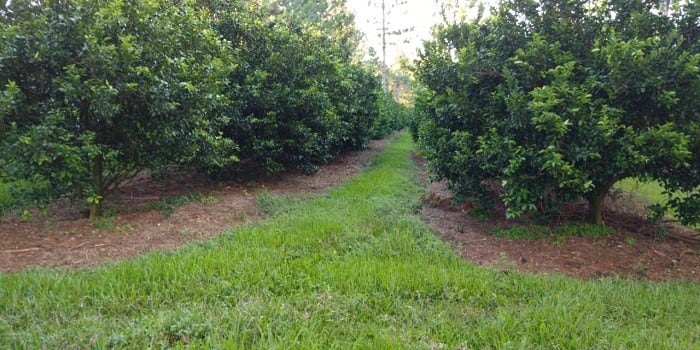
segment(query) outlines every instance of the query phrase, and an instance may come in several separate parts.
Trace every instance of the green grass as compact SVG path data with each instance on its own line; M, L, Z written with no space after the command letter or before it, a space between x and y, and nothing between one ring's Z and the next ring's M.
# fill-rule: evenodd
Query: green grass
M500 237L505 237L513 239L523 239L527 240L538 239L546 239L559 240L570 236L589 237L600 237L610 235L614 230L611 228L603 225L599 225L582 223L568 223L553 227L538 225L530 225L526 226L518 225L506 228L498 228L493 230L493 234Z
M39 270L0 276L0 348L205 348L398 349L536 349L541 348L700 349L700 311L699 284L687 282L656 283L608 278L588 282L560 276L537 276L481 268L464 261L439 239L413 214L421 191L414 182L415 169L408 156L413 147L407 134L402 136L376 161L374 166L349 182L315 199L293 204L266 220L230 231L219 238L170 253L156 253L98 269L77 271Z
M153 210L160 212L163 216L170 217L180 207L192 203L215 203L218 199L214 197L204 195L200 192L195 192L188 193L186 194L166 197L154 202L139 206L139 208L144 211Z
M644 202L645 205L660 204L665 204L667 201L667 196L663 194L664 190L662 186L658 182L652 181L642 181L632 178L627 178L620 181L616 185L616 187L628 192L632 193Z

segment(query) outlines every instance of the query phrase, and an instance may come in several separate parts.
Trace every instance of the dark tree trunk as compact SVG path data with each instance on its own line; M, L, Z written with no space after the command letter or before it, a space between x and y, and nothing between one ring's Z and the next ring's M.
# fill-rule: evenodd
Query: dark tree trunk
M603 208L604 200L608 193L610 189L616 181L613 181L604 185L593 193L590 194L587 198L589 205L589 222L593 224L604 225L605 223L603 217Z
M589 204L589 222L593 224L603 225L604 223L603 216L602 218L603 203L605 196L605 194L601 195L598 195L591 197L590 196L588 200Z
M93 184L93 195L97 196L91 200L90 205L89 220L96 220L102 217L103 212L102 207L104 194L103 183L103 160L101 155L99 155L93 159L91 165L92 169L91 173Z

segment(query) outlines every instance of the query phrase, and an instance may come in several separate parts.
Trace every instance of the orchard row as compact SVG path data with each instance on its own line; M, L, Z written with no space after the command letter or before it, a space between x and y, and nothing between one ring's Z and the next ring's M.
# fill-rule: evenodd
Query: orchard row
M371 137L380 137L401 126L400 106L382 92L373 69L352 59L357 43L355 29L329 21L314 23L244 1L205 2L162 0L53 0L39 1L13 0L0 11L0 181L12 183L13 197L20 201L45 200L69 194L83 196L91 205L91 218L100 216L103 199L140 171L183 166L217 176L230 176L241 166L255 166L274 172L292 168L309 173L342 152L362 148Z
M454 23L438 30L435 39L427 44L416 71L418 79L424 87L416 102L417 119L413 126L414 135L437 176L447 180L458 197L473 200L486 210L502 199L511 218L532 212L554 220L566 202L583 198L589 202L591 222L602 223L602 202L612 185L626 177L658 180L670 194L667 208L656 207L655 214L673 208L684 223L700 222L700 25L700 5L696 2L677 2L672 12L660 9L656 0L556 1L503 0L491 15L470 23Z

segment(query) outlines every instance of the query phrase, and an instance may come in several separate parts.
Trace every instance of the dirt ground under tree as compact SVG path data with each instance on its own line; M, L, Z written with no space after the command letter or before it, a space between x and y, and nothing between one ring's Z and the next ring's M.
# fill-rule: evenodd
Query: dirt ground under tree
M215 183L201 176L178 174L166 179L154 179L150 176L139 177L124 186L105 203L106 218L96 223L89 222L84 208L77 208L66 203L56 203L44 215L35 210L30 219L26 220L17 215L6 215L0 219L0 272L14 272L33 267L63 267L70 268L99 266L107 262L130 258L154 250L171 250L188 243L216 236L227 229L264 216L259 207L258 200L261 194L278 195L310 196L321 193L357 174L370 163L371 158L380 153L390 138L371 142L365 150L344 155L327 165L322 166L316 175L309 176L294 172ZM110 217L109 213L117 213Z
M427 182L428 175L425 171L425 161L414 154L413 159L423 169L422 178L427 187L421 217L443 240L447 241L466 259L480 265L540 274L557 273L582 278L596 278L615 275L627 278L635 278L659 281L668 280L688 280L700 282L700 248L697 231L670 223L657 227L645 220L645 208L634 195L619 193L615 196L608 196L605 201L604 218L613 231L610 235L599 237L584 237L572 236L559 240L554 238L528 239L512 239L493 235L494 230L508 228L517 225L527 227L534 222L505 220L505 208L497 208L489 219L481 219L468 214L468 205L455 205L445 182ZM588 212L587 202L569 204L563 214L562 222L584 222Z
M257 201L261 194L307 196L319 194L355 175L368 166L372 158L383 150L389 140L374 141L363 151L348 154L323 167L312 177L293 172L261 178L213 183L202 177L184 174L156 180L148 176L138 178L122 188L106 205L107 211L115 214L97 223L89 223L82 208L58 202L44 214L35 211L29 219L13 215L0 217L0 271L10 273L37 267L56 267L71 268L99 266L108 262L131 258L153 250L172 250L187 243L210 238L229 228L264 216ZM659 239L656 228L645 221L639 214L620 211L616 202L608 199L606 218L615 233L605 237L570 237L562 241L553 241L549 239L519 240L497 237L492 234L494 228L513 224L503 219L482 220L468 215L464 206L454 206L444 183L428 183L424 160L414 155L413 159L421 169L421 182L427 187L421 216L443 239L450 242L464 258L480 265L537 273L560 273L583 278L593 278L612 275L655 280L675 279L700 281L700 245L683 237L695 237L698 232L675 226L666 227L674 234L664 239ZM583 213L586 208L577 208Z
M451 205L451 197L442 183L429 186L432 196L423 208L422 217L443 239L450 242L464 258L477 264L534 273L560 273L583 278L594 278L616 275L631 278L644 278L656 281L674 279L700 281L700 250L698 244L670 237L663 238L658 235L656 229L639 216L606 210L606 222L615 230L611 235L603 237L568 237L563 241L545 238L529 240L493 236L493 228L504 228L513 224L503 219L482 220L469 215L459 206ZM678 235L693 237L692 233L676 226L669 226L666 230L673 230Z

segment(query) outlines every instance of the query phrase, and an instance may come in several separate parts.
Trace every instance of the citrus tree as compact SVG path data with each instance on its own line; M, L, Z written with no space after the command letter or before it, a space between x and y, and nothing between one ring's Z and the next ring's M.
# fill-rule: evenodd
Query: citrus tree
M344 151L363 147L369 138L370 128L377 113L377 80L368 68L351 61L352 47L346 47L346 41L336 42L334 32L302 19L297 14L271 13L268 8L231 3L227 6L217 7L217 28L220 34L229 41L240 59L229 77L228 90L237 99L228 109L229 122L224 129L224 135L240 145L241 165L248 164L261 167L270 173L292 168L307 173L314 173L323 164Z
M231 140L220 137L220 127L228 121L220 111L229 99L223 94L227 76L233 66L230 48L211 27L208 15L187 3L157 0L110 1L106 0L13 0L1 11L0 44L1 120L3 133L1 166L3 176L13 179L28 179L43 189L42 195L56 196L68 193L82 193L91 205L90 218L100 217L103 199L123 182L143 169L178 163L201 162L220 165L232 161L234 146Z
M678 209L684 222L700 220L698 143L700 126L700 49L698 42L698 4L691 2L678 7L666 17L657 10L658 1L630 0L589 1L575 0L538 1L524 0L503 0L494 10L492 16L469 23L452 24L439 30L434 40L426 44L415 71L423 87L416 103L420 113L415 130L421 147L437 176L447 180L459 198L473 197L484 206L492 205L494 185L501 189L500 197L506 205L508 218L530 212L556 214L565 202L585 197L589 204L591 222L602 223L602 200L614 183L623 178L632 177L658 179L670 192L687 194L670 201Z

